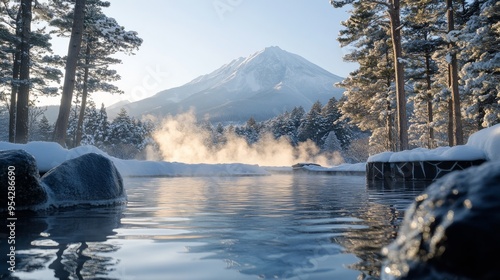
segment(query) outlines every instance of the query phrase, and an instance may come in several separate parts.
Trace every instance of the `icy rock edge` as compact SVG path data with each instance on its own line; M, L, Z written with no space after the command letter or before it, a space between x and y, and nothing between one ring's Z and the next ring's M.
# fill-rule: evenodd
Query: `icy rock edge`
M500 247L498 236L500 229L500 161L495 161L445 176L428 187L424 193L417 197L408 210L399 231L397 239L382 251L386 258L382 269L382 279L497 279L500 274L500 266L498 266L498 254Z

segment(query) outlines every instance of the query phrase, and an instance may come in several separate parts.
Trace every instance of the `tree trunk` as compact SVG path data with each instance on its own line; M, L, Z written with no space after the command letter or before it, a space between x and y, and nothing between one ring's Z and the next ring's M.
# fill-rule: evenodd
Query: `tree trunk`
M450 41L448 44L449 55L451 56L451 60L449 69L450 73L451 100L451 107L453 118L453 137L455 145L463 145L463 133L461 117L460 98L458 84L458 64L456 54L454 48L455 43ZM447 0L447 10L448 28L448 32L454 31L454 21L453 0Z
M388 151L394 151L394 143L392 129L393 124L392 123L392 115L390 114L391 108L392 110L391 106L390 101L387 101L386 104L387 115L386 118L386 128L388 140L388 144L386 148L390 150Z
M392 0L392 4L389 9L390 21L391 35L393 46L395 74L397 109L397 118L399 142L398 150L406 150L409 148L408 141L408 130L406 108L406 97L404 85L404 68L403 64L400 60L402 59L401 33L400 12L400 0Z
M67 130L72 99L76 76L76 70L78 58L80 52L83 32L83 25L86 0L76 0L71 37L69 42L68 55L66 63L65 75L63 89L59 111L59 114L56 122L54 134L54 140L60 144L66 146L65 142L66 138Z
M16 50L13 56L13 68L12 75L11 92L9 112L9 142L13 143L15 142L16 122L17 96L19 88L19 77L21 54L21 48L20 44L16 46ZM21 7L18 11L16 18L16 36L21 39L22 33L22 22L21 18L22 14L22 10Z
M29 134L28 129L28 121L29 115L28 115L30 80L30 44L31 30L32 8L32 0L22 0L20 5L22 22L21 42L20 49L21 53L20 54L19 85L16 115L16 122L15 143L27 143Z
M449 143L448 144L449 146L453 146L455 145L454 132L454 120L452 106L453 108L451 96L450 99L448 101L448 117L449 121L448 128L447 134L448 132L448 139Z
M83 128L83 123L86 106L88 93L88 86L89 70L90 60L91 46L91 42L90 44L91 39L88 39L86 47L86 51L84 71L84 75L82 95L82 100L78 121L77 126L76 137L75 141L74 146L79 146L82 138Z
M18 82L19 82L20 58L20 48L17 49L13 57L13 72L12 79L13 77L12 83L9 112L9 142L13 143L15 142L16 122L17 97L19 86Z
M427 102L428 124L428 131L429 135L428 144L428 148L430 149L434 148L434 130L432 126L433 124L433 112L432 95L430 91L432 87L431 74L430 58L430 54L426 53L425 57L426 61L426 72L427 94Z
M386 148L390 151L395 151L394 142L395 142L393 138L393 117L391 113L392 109L389 93L388 93L386 97L386 109L387 113L386 118L386 128L387 134L388 144ZM385 54L386 62L386 66L390 68L390 61L388 49L387 48ZM387 75L387 87L388 91L390 91L391 83L392 82L391 78Z

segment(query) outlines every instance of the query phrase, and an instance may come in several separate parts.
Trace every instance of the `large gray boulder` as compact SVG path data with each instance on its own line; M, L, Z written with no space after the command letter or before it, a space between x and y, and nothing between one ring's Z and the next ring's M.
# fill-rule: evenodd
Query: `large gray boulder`
M111 160L101 155L93 153L89 153L67 161L47 172L42 178L42 182L50 191L51 198L55 204L59 206L94 203L99 204L104 201L108 203L121 202L126 198L122 177Z
M1 191L0 198L0 210L4 210L8 208L9 201L15 208L15 210L20 210L28 208L32 206L38 205L46 202L48 198L45 190L40 184L40 178L35 158L23 150L7 150L3 151L0 151L0 187ZM11 201L15 202L14 206ZM9 193L9 191L15 191L13 192Z
M418 196L407 212L398 234L397 239L382 251L387 258L382 269L383 279L499 279L500 273L500 162L490 162L478 167L473 167L466 170L450 174L431 185L422 195Z

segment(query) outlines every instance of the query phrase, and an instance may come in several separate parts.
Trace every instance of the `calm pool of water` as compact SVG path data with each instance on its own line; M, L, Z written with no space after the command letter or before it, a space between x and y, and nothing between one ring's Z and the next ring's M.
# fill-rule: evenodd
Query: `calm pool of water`
M10 279L244 279L369 279L379 277L380 249L394 238L404 210L415 196L423 190L422 186L401 186L395 187L367 186L364 176L292 175L284 174L260 177L195 178L129 178L125 181L129 201L126 206L97 208L83 207L54 210L18 217L16 232L16 271ZM6 239L1 237L0 276L6 272Z

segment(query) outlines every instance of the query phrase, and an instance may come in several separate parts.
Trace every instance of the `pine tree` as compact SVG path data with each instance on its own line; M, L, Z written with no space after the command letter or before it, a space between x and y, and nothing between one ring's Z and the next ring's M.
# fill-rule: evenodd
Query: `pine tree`
M475 1L479 7L469 18L460 34L457 44L464 50L460 53L460 58L466 62L460 73L464 86L465 95L469 97L466 107L467 115L474 120L476 130L496 124L500 122L500 9L500 2L493 0L487 1Z
M303 107L301 106L293 108L290 114L290 125L291 125L297 129L299 129L298 128L303 120L303 119L305 115L305 111Z
M17 92L16 117L15 127L15 143L27 143L29 135L28 126L29 90L30 92L30 66L31 32L32 10L32 0L22 0L20 4L20 8L19 12L20 16L20 22L18 27L20 30L15 34L19 35L20 42L17 48L18 55L20 61L19 64L19 84Z
M321 102L317 101L313 105L298 129L298 138L300 142L306 141L309 139L311 140L319 146L322 146L322 142L323 136L328 133L327 125L325 119L322 114L322 106Z
M99 147L104 146L105 143L108 142L108 136L109 124L107 116L107 113L104 104L101 104L101 107L98 114L96 124L97 122L97 129L94 133L94 143Z
M385 1L373 0L367 0L363 1L355 0L345 0L341 1L331 0L330 3L335 7L342 7L348 4L353 6L352 14L349 20L343 24L349 29L341 31L340 35L346 37L338 40L343 44L349 44L355 41L359 41L364 39L363 35L375 25L381 26L382 22L380 21L383 16L383 11L387 15L391 39L394 71L394 82L396 95L397 125L398 140L396 147L399 151L408 149L408 135L407 126L406 99L403 62L401 41L400 0L389 0ZM366 25L367 22L372 25Z
M84 21L84 15L86 3L86 0L75 0L75 4L73 20L72 32L69 44L68 54L66 62L63 88L61 102L59 109L59 114L55 125L54 140L62 145L65 145L69 119L74 88L75 87L76 73L78 58L81 49Z
M339 142L341 148L343 149L348 147L350 143L352 136L352 129L348 124L347 120L343 119L340 110L338 106L339 104L337 100L333 96L323 108L322 107L321 113L324 119L326 133L325 133L324 137L329 137L333 139L333 136L329 136L330 132L335 133L335 137ZM321 142L326 142L326 139Z
M344 95L345 99L341 100L340 105L343 118L363 130L372 132L370 144L375 152L390 150L396 150L395 104L394 69L393 55L391 51L391 40L388 34L389 30L382 15L383 9L379 6L374 6L364 2L355 2L353 6L350 19L342 23L346 28L340 32L339 41L343 47L350 47L354 50L345 56L344 60L359 63L359 69L353 72L343 81L337 85L345 89Z
M109 17L104 14L103 9L110 6L109 2L98 0L88 0L85 9L83 28L82 44L76 74L75 90L81 95L81 102L79 118L77 128L77 133L76 142L80 143L83 133L82 128L84 121L84 117L87 104L88 95L94 92L115 93L124 93L117 87L111 83L121 78L116 70L109 68L116 64L120 64L121 60L113 56L118 52L130 54L141 45L142 41L137 35L136 31L128 31L117 23L115 19ZM61 7L57 17L51 21L51 25L58 28L55 32L61 36L69 36L68 32L71 28L73 20L71 9L65 8L66 0L57 1Z
M329 133L325 135L322 148L323 151L331 152L336 151L341 151L344 149L343 148L339 140L336 135L335 131L330 131Z
M445 23L440 14L444 7L444 3L438 1L428 0L414 0L407 2L404 15L405 27L404 31L406 35L405 37L404 48L406 52L407 70L407 76L409 79L409 84L413 84L413 95L409 96L409 100L413 105L413 113L411 116L409 131L411 144L418 146L426 146L429 148L433 148L437 146L435 126L435 114L434 110L438 105L433 86L436 79L436 75L439 71L437 64L433 57L438 49L443 49L445 42L440 34L440 27Z
M45 115L44 113L38 125L39 135L39 140L44 141L50 141L52 138L53 127L50 124L48 120Z
M451 90L451 103L450 122L452 119L453 127L453 145L463 145L463 134L461 113L460 98L458 82L458 67L456 44L455 35L456 37L455 24L455 12L453 6L453 0L446 0L448 32L447 36L448 46L447 60L449 64L448 68L449 74L449 86Z
M8 91L7 87L10 87L10 97L4 96L5 100L9 99L9 142L16 142L16 129L21 131L17 140L23 142L27 139L29 132L29 127L26 123L29 115L29 104L37 94L55 94L55 88L50 86L50 81L58 81L62 72L53 66L57 61L57 57L51 55L50 38L43 27L31 30L31 25L38 26L39 22L46 19L50 9L45 3L38 3L32 7L32 2L4 1L0 9L0 71L2 76L0 86L4 93ZM23 76L21 79L21 66L23 66ZM17 111L18 106L22 109ZM20 118L16 117L19 112ZM17 128L16 122L20 125Z
M77 143L81 142L82 128L88 94L94 92L100 91L108 93L124 93L111 83L109 83L121 79L117 72L109 67L115 64L120 64L122 61L111 56L121 51L130 54L142 44L142 39L140 39L135 31L127 31L114 20L116 19L110 18L103 14L100 7L96 5L88 5L86 15L84 29L84 35L82 53L84 58L80 68L79 83L82 96L82 101L78 123L77 134Z
M247 121L245 125L246 126L240 127L235 129L235 133L240 136L243 136L246 140L248 144L252 144L257 142L260 138L261 126L253 117L250 117Z
M76 147L75 143L76 139L76 134L78 118L79 106L79 96L77 96L77 97L73 102L74 105L71 108L70 115L69 117L65 140L65 147L71 148Z
M121 158L128 159L136 157L138 153L142 152L146 147L148 145L152 144L151 134L154 129L154 125L150 122L143 122L130 117L125 109L122 108L120 112L114 120L109 125L106 140L106 150L112 155Z
M82 136L81 145L92 145L97 147L101 149L105 149L105 142L107 141L108 131L109 124L107 118L107 113L104 104L102 104L100 110L97 110L94 103L90 100L85 112L84 123L82 126Z
M226 130L222 124L222 123L219 122L216 127L214 133L215 133L214 138L216 146L221 146L227 143Z

